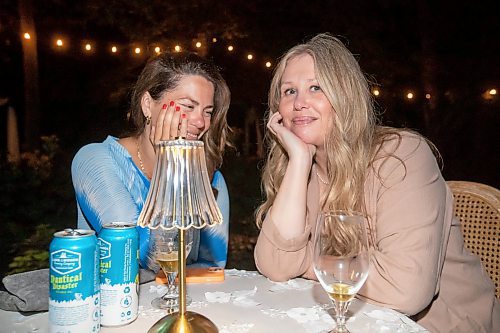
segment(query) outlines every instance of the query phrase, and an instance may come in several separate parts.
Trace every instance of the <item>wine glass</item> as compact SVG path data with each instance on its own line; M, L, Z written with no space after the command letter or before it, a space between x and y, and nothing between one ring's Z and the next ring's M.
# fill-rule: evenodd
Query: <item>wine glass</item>
M167 291L163 296L153 299L151 304L154 308L171 310L179 305L179 292L176 280L178 273L179 237L177 229L169 230L170 231L160 230L154 233L152 248L154 258L165 274L167 281ZM186 257L189 255L193 242L193 231L185 231ZM186 304L190 304L190 300L187 296Z
M333 303L336 323L336 328L330 332L341 333L349 332L345 324L345 315L351 301L367 279L369 268L369 259L368 244L365 217L357 212L331 211L320 214L316 228L313 255L313 265L315 273L319 281Z

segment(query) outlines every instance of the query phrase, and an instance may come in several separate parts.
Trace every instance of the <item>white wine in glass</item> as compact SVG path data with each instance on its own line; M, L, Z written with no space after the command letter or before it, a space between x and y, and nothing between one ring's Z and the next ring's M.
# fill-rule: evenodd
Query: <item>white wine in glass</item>
M161 268L165 274L170 273L174 273L178 272L178 252L179 251L175 250L169 253L161 252L160 251L157 255L156 259Z
M313 264L315 273L319 281L333 303L335 312L336 328L330 332L339 333L349 332L345 323L345 315L351 301L367 279L369 268L369 259L368 242L365 217L359 213L353 212L334 211L322 213L318 219L314 241Z
M155 231L152 241L154 242L152 247L154 258L164 272L167 279L167 291L163 296L153 299L151 305L155 308L172 310L179 305L179 294L178 287L176 283L176 279L178 274L178 255L179 251L178 230L173 230L171 231ZM186 253L186 257L188 256L192 246L193 238L193 231L192 230L185 233ZM186 304L190 302L189 298L186 298Z

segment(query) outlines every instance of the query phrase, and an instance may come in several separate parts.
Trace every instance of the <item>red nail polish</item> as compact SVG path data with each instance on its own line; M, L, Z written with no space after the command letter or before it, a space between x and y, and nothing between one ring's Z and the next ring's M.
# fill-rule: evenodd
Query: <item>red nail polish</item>
M178 106L176 106L175 109L175 111L180 111L180 107Z
M183 119L187 117L187 115L186 114L182 114L181 117L182 119L183 117Z
M174 101L170 101L169 105L172 106L174 106L175 102L174 104Z
M166 109L167 108L167 104L163 104L162 107L162 109Z

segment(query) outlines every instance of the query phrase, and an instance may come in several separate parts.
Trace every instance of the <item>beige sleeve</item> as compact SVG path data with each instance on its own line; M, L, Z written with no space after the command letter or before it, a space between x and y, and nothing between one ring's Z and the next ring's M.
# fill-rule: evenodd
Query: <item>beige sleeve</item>
M283 238L268 213L262 225L254 251L254 256L257 269L264 275L274 281L285 281L289 279L304 275L309 269L311 265L312 256L311 237L311 227L307 225L303 234L298 237L288 240ZM314 278L314 272L311 277L310 271L305 277Z
M446 185L433 154L426 142L415 136L405 136L395 153L404 163L395 158L390 158L377 166L380 177L373 175L367 180L372 182L369 193L365 193L368 212L372 219L376 230L375 248L372 252L368 279L359 294L363 299L412 315L421 311L431 302L436 293L451 221L445 221L446 210L450 209L451 201L447 196Z

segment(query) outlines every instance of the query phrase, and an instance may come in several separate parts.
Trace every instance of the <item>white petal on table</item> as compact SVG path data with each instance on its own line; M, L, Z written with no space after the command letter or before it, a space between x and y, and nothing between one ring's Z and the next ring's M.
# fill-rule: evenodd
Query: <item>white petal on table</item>
M208 306L208 302L206 301L193 301L187 306L190 308L206 308Z
M219 333L246 333L250 331L253 327L255 325L252 323L245 323L243 324L236 324L224 325L219 328L220 329Z
M285 282L275 282L271 281L273 285L268 289L271 291L276 292L280 292L290 290L306 290L311 288L314 284L314 282L310 280L300 278L289 280Z
M257 287L255 286L253 289L249 290L243 290L235 291L231 294L236 298L239 298L243 297L254 296L257 291Z
M240 306L248 307L255 306L259 305L260 303L255 301L255 300L248 298L254 296L257 291L256 285L253 289L249 290L242 290L236 291L232 293L233 300L233 304Z
M237 297L233 299L233 304L239 306L248 307L257 306L261 304L261 303L255 301L255 300L245 297Z
M287 315L285 311L280 309L270 308L266 308L268 309L261 309L261 312L266 315L272 318L276 318L283 319L287 317Z
M397 315L388 311L378 310L374 310L370 312L365 312L366 315L374 319L378 319L383 321L392 322L396 322L400 320L400 316Z
M424 332L428 332L424 330L415 323L411 321L405 316L393 311L375 310L368 312L363 312L368 316L376 320L375 324L369 325L368 323L365 328L365 332L372 332L374 331L382 333L391 333Z
M150 285L149 288L149 293L155 293L159 295L159 296L163 296L167 291L167 287L164 285Z
M250 271L234 269L227 269L224 271L225 275L229 276L248 277L259 276L260 274L254 271Z
M227 303L230 301L231 297L231 293L221 292L205 292L205 297L208 302L213 303Z

